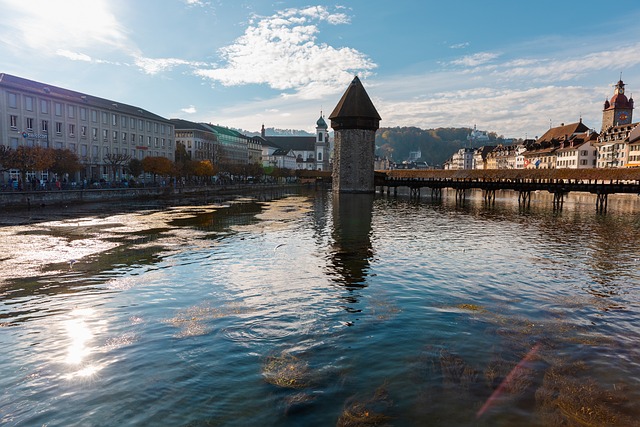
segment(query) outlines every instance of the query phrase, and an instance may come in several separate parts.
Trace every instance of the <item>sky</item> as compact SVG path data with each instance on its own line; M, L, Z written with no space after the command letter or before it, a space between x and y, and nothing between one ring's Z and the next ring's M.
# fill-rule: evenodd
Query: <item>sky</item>
M603 103L613 95L613 85L622 77L629 96L640 92L640 1L620 0L612 3L592 0L459 0L455 2L426 0L345 0L336 2L247 0L0 0L0 73L6 73L140 107L164 117L216 124L256 132L261 127L313 131L320 114L328 117L355 75L359 77L382 118L380 127L413 126L423 129L472 126L510 138L536 138L553 126L578 122L600 131Z

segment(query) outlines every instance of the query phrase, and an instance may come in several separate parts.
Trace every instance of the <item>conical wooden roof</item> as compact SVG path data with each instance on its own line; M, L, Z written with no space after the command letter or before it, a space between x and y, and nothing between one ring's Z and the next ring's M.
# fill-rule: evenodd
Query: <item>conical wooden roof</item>
M377 130L381 119L377 111L362 84L359 78L356 75L329 117L331 121L331 125L335 130L342 129L368 129Z

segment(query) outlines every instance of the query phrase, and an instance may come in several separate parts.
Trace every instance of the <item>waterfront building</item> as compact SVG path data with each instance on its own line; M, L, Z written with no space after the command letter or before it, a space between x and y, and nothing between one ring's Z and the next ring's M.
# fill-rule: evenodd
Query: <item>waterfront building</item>
M563 122L560 126L551 128L527 148L526 152L523 153L524 158L523 165L525 169L556 169L557 151L563 144L568 144L570 140L581 134L589 132L589 128L582 123L582 118L578 122L566 125Z
M279 149L292 150L296 158L296 163L293 169L306 170L319 170L326 171L331 170L331 147L330 136L328 130L328 126L321 112L319 118L316 122L316 131L315 135L308 135L266 136L265 129L263 124L261 130L261 138L263 146L262 153L267 156L271 156L274 150ZM265 144L266 146L266 155L265 152Z
M483 146L476 149L473 154L472 161L472 169L487 169L487 157L491 151L495 149L495 146Z
M290 149L282 148L277 148L270 153L263 161L263 166L269 166L286 169L295 170L297 166L297 157L294 151Z
M249 142L250 138L235 130L225 127L208 123L201 123L202 126L216 136L218 143L218 164L223 165L243 165L249 163Z
M473 169L473 162L475 151L475 149L469 148L461 148L453 154L451 158L445 163L448 166L444 169L455 170Z
M583 134L579 134L575 135L567 141L563 141L560 147L556 151L556 168L561 169L583 169L596 167L597 148L593 145L597 140L598 134L591 129Z
M629 138L629 153L628 158L627 167L640 167L640 126L636 126L630 133Z
M72 179L109 179L112 168L104 159L110 155L120 155L141 160L148 156L165 157L173 161L175 152L174 138L174 125L167 119L136 106L102 98L7 74L0 73L0 144L14 149L20 146L37 146L58 149L68 149L77 154L85 169ZM124 176L124 162L116 171L116 179ZM49 179L47 171L32 171L37 173L39 178ZM17 178L17 171L8 171L13 178Z
M217 164L218 160L216 153L219 149L217 135L208 128L199 123L178 119L172 119L170 120L174 127L175 131L176 147L182 146L189 156L190 160L198 161L209 160L213 164Z

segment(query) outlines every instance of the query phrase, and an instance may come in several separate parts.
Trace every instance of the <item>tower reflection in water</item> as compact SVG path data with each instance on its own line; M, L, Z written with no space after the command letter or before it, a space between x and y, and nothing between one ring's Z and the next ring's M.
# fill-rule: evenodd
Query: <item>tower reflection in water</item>
M334 281L351 290L359 289L367 286L366 280L373 252L370 239L374 194L354 194L334 193L332 214L333 222L332 237L333 243L330 254L330 273Z

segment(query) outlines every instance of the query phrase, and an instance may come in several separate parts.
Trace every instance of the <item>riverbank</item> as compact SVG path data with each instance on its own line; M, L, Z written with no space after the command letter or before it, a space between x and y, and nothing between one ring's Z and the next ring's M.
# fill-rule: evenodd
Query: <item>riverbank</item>
M282 194L282 192L303 188L303 184L252 184L177 188L165 187L69 190L56 191L0 192L0 226L16 225L77 216L84 214L88 215L145 208L149 206L160 207L166 204L184 203L192 199L202 199L216 201L246 195Z

